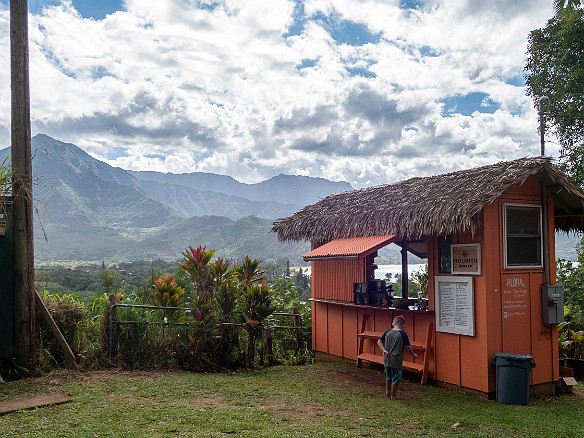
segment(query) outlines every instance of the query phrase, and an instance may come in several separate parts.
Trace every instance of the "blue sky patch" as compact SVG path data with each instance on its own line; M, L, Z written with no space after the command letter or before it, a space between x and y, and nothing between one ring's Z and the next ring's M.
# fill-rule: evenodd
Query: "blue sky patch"
M296 0L295 2L293 14L293 22L288 31L284 36L285 37L299 35L303 32L305 27L306 21L304 6L303 0Z
M107 151L106 156L107 160L115 160L121 157L123 157L127 156L127 149L125 148L119 147L115 147L112 149Z
M209 11L213 11L221 4L217 1L211 1L207 0L205 1L198 1L196 6L200 9Z
M122 10L122 0L73 0L73 4L82 17L87 18L93 18L98 20L103 19L107 15L117 11Z
M360 76L366 78L375 78L376 76L377 75L366 68L352 67L345 67L346 71L348 72L350 76Z
M75 72L66 67L61 60L61 59L55 56L54 52L45 48L41 48L41 53L43 53L47 60L59 70L63 74L71 78L76 78L77 76Z
M459 95L449 96L441 100L444 104L443 116L446 116L454 114L460 114L468 116L477 111L481 113L494 113L500 106L491 101L487 93L475 92L461 96Z
M403 9L417 9L421 7L423 3L423 0L401 0L400 3L400 8Z
M122 10L122 0L73 0L72 2L75 8L83 18L91 18L99 20L103 19L107 15L119 10ZM57 5L62 2L59 0L29 0L28 4L30 13L37 14L41 12L44 7ZM9 5L9 0L0 0L1 4Z
M507 84L515 86L523 87L526 85L526 81L524 76L522 75L518 75L506 81Z
M425 56L426 57L436 57L440 55L440 52L437 50L429 46L425 45L421 46L419 50L421 55Z
M340 19L338 15L332 15L326 16L320 13L312 17L318 22L320 22L337 44L346 44L352 46L360 46L370 43L375 44L380 41L380 34L375 34L369 31L368 26L348 20Z
M98 66L95 70L93 74L94 78L99 79L100 79L107 76L113 76L107 69L106 67L102 66Z
M316 65L317 61L316 59L303 59L296 67L297 70L301 70L301 69L314 67Z

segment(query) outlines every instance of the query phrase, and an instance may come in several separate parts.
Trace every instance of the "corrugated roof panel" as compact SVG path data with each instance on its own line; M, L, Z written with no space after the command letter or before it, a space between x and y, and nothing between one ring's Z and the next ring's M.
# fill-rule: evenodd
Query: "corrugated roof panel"
M349 238L335 239L305 254L303 257L306 261L325 258L357 258L361 256L366 255L394 241L398 237L395 235L385 235L381 236L357 237Z

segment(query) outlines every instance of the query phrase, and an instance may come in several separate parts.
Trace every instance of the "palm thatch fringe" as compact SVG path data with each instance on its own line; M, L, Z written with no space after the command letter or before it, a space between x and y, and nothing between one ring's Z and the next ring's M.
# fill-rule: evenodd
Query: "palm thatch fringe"
M513 185L522 185L530 175L554 187L554 194L564 191L562 196L569 199L569 206L563 219L556 221L556 227L565 231L582 231L584 227L584 191L572 182L544 156L522 159L430 177L416 177L397 183L333 194L314 204L306 207L289 217L275 221L272 229L281 241L293 241L306 240L324 242L339 238L395 234L410 240L418 239L424 236L452 234L458 232L475 231L479 225L480 213L484 206L494 201L507 189Z

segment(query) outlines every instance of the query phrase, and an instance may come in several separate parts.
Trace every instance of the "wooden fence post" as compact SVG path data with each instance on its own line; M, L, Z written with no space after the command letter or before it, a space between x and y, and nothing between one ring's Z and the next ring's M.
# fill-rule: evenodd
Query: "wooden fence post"
M268 325L265 330L266 342L266 357L268 364L268 365L272 365L273 361L273 339L271 327Z
M303 339L302 328L302 324L301 317L297 308L293 308L293 315L294 328L296 339L296 346L299 351L302 347Z

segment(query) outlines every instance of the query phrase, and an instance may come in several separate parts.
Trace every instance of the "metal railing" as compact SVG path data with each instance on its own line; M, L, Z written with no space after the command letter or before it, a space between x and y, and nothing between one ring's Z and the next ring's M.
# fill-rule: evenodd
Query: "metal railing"
M117 319L117 308L136 308L150 310L157 310L186 311L187 309L180 307L157 306L153 305L146 305L128 304L116 303L110 306L109 317L108 350L108 355L111 359L114 339L114 325L127 324L141 324L165 326L186 326L189 324L169 321L166 316L160 321L147 321L125 320L121 320Z
M109 311L108 332L108 356L112 358L114 347L114 335L117 331L113 328L122 325L142 324L151 325L156 325L164 327L169 326L189 326L189 322L174 322L164 317L159 321L130 320L132 319L122 320L118 319L118 309L123 308L151 310L173 311L182 311L186 314L190 313L190 309L179 307L133 304L128 304L116 303L111 305ZM272 331L291 331L295 332L295 345L298 350L303 348L304 337L303 333L304 329L303 325L302 318L297 309L290 313L280 312L274 312L261 324L261 328L264 332L268 349L271 350L273 338ZM279 318L291 318L291 325L283 325L276 320ZM244 324L230 323L221 323L218 325L229 326L244 327Z

